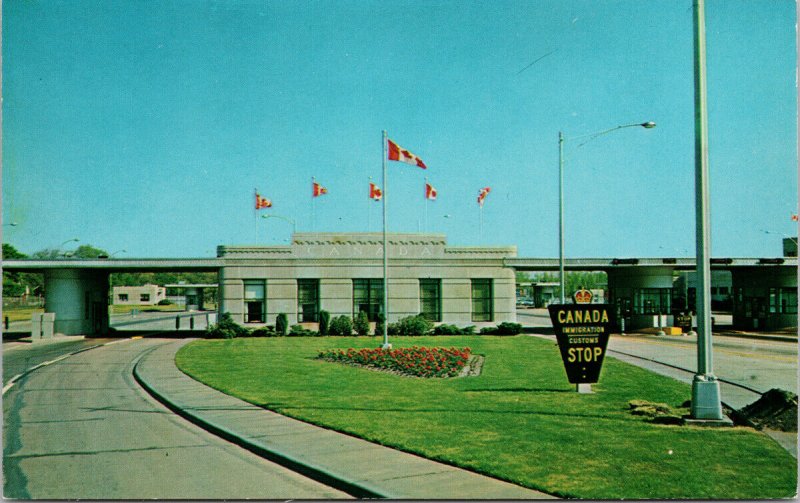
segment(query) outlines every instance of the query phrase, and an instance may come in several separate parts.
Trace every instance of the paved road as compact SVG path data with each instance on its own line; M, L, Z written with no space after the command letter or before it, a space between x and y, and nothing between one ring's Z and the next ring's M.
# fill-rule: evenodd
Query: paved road
M177 417L152 399L136 384L131 375L134 360L140 355L165 341L141 339L123 340L78 354L34 371L22 379L3 396L4 494L5 498L62 499L290 499L330 499L348 496L267 461L209 434Z
M54 360L66 354L102 344L112 339L86 339L82 337L59 337L54 339L33 343L16 341L12 342L4 342L2 346L3 356L3 384L6 385L12 377L16 376L35 366L45 362Z

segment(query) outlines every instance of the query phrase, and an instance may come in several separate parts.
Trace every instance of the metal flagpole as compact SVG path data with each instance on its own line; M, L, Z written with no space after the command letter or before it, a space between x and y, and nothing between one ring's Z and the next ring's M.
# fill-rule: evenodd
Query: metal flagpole
M479 243L483 244L482 237L483 219L482 215L483 203L479 204Z
M312 232L316 232L315 219L315 205L316 197L313 191L314 191L315 183L315 177L312 176L312 207L311 222L311 226Z
M254 227L255 243L258 244L258 212L257 197L258 193L257 192L257 188L254 188L254 201L253 205L254 209Z
M425 221L424 232L427 233L428 229L428 178L429 177L425 176L425 212L424 217L425 215Z
M370 187L370 196L367 201L368 205L368 227L367 231L370 232L371 230L371 206L372 200L373 200L371 196L372 194L372 178L370 175L369 179Z
M387 274L388 268L388 254L387 250L388 246L387 239L387 191L387 147L388 135L386 129L382 133L382 152L383 156L382 160L383 174L382 190L383 212L383 298L384 312L383 335L383 340L382 349L392 349L388 341L388 325L389 321L388 296L388 278Z

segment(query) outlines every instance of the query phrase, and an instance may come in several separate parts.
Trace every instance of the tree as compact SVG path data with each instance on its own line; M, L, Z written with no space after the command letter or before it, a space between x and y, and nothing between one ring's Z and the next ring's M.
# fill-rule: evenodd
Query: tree
M21 296L27 292L35 292L38 290L40 294L43 281L41 274L3 271L3 296L8 297L14 297ZM7 260L22 259L28 258L28 256L18 250L12 245L7 243L3 243L2 248L2 257Z
M71 254L72 257L84 259L90 259L97 258L101 256L108 256L108 252L104 250L94 247L90 245L81 245L73 252Z
M7 243L2 243L2 259L22 259L27 258L27 255L19 251L12 245Z

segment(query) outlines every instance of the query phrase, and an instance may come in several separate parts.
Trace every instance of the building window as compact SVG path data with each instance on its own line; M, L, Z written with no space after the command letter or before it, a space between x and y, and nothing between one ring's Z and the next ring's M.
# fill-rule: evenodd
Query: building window
M353 279L353 317L355 318L359 312L363 311L367 313L369 321L377 321L379 313L383 312L383 279Z
M150 294L140 294L140 302L149 302L150 300Z
M264 323L266 319L265 292L266 288L266 284L265 280L244 280L244 287L245 317L245 323Z
M670 312L671 308L671 289L667 288L644 288L634 290L633 309L634 314L666 314Z
M121 302L127 302L128 300L128 294L124 294L120 293L122 294L118 294L118 300Z
M298 322L317 322L319 310L319 279L298 279Z
M493 290L492 279L472 279L472 321L478 322L487 321L493 321Z
M427 320L434 322L441 322L441 279L420 279L420 303L422 316Z
M797 314L798 310L797 300L797 290L794 288L769 288L769 312L773 314Z

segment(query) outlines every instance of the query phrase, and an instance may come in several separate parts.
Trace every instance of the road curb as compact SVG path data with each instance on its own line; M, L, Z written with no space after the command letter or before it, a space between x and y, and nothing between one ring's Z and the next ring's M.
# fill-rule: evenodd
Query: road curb
M376 488L369 487L369 485L352 481L321 468L299 460L285 453L270 449L250 441L228 429L189 411L181 407L159 391L144 378L139 371L139 365L147 356L159 347L155 347L139 356L133 368L133 374L135 381L154 398L175 413L194 424L261 457L290 469L316 481L347 493L357 498L364 499L386 499L390 497L383 494Z

